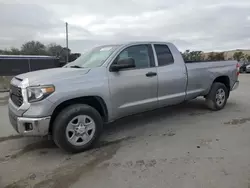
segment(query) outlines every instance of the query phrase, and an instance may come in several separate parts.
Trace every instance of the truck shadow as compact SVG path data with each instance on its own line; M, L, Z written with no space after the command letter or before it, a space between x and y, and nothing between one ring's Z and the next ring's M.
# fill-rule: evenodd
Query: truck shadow
M176 129L173 127L180 125L178 122L181 122L181 119L187 118L188 119L192 119L204 116L209 114L216 113L220 113L220 111L212 111L207 107L203 98L198 98L178 105L166 107L130 116L122 118L109 124L105 125L104 129L104 133L103 135L105 140L105 136L106 137L115 135L120 132L121 133L125 131L129 132L127 136L131 136L137 137L138 131L134 132L133 130L140 129L142 133L148 129L152 130L152 129L156 128L154 129L161 128L163 124L165 132L167 126L168 131L161 134L166 135L172 135L172 129ZM239 105L233 102L228 101L227 105L226 105L224 110L238 111ZM166 122L177 116L179 120L175 121L178 123L166 125Z
M137 114L122 118L105 126L105 131L107 132L122 129L120 130L133 128L136 126L143 126L147 125L148 122L156 122L156 123L162 120L175 116L179 114L191 116L195 116L204 115L209 113L213 113L213 111L210 111L207 107L204 102L204 99L198 99L193 100L178 105L166 107L138 114Z

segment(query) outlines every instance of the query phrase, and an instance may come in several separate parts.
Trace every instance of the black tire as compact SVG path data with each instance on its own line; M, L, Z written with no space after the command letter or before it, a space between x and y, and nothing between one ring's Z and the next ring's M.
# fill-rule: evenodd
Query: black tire
M72 153L76 153L85 151L93 147L93 146L98 140L101 134L103 126L103 123L102 118L97 110L92 107L88 105L82 104L75 104L70 106L69 106L60 112L56 118L52 126L53 126L52 131L52 135L53 139L57 146L67 152ZM84 145L78 146L72 144L67 140L66 131L66 130L68 123L75 117L79 115L86 115L90 117L94 120L96 127L95 125L95 130L94 134L92 138L89 142Z
M206 97L205 96L206 100L206 103L209 109L214 110L212 111L217 111L223 109L227 102L227 100L229 96L229 92L228 88L222 83L216 82L212 84L210 91ZM216 102L216 94L219 89L220 91L220 89L224 90L225 94L225 98L224 102L220 105L219 106Z

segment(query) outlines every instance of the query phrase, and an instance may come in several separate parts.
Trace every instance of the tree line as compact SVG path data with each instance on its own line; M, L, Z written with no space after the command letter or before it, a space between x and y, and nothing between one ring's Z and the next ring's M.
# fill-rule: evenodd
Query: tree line
M51 43L47 45L44 44L38 41L30 41L23 44L20 49L18 48L13 48L2 50L0 48L0 55L43 55L54 56L58 57L61 61L66 61L67 53L69 57L69 62L73 61L79 57L81 55L78 53L71 53L71 50L63 47L62 46L55 43ZM205 56L203 51L193 51L187 50L182 53L182 55L185 61L202 61L206 60L211 61L216 61L225 60L225 57L224 52L211 52L206 55ZM229 58L234 60L241 61L250 62L250 55L245 54L240 51L238 51L234 53L232 58Z
M64 62L66 61L67 53L69 57L69 62L70 62L78 58L81 55L78 53L72 53L71 50L63 47L62 46L55 43L51 43L47 45L44 44L38 41L30 41L23 44L19 50L19 48L15 48L13 47L9 49L0 50L0 55L41 55L54 56L59 58L61 62L65 61Z
M225 53L223 52L211 52L206 55L205 55L203 51L194 51L186 50L186 51L182 53L182 55L185 61L202 61L206 60L211 61L218 61L225 60ZM231 58L228 59L231 60L235 60L239 61L250 62L250 55L246 54L245 54L241 51L236 51Z

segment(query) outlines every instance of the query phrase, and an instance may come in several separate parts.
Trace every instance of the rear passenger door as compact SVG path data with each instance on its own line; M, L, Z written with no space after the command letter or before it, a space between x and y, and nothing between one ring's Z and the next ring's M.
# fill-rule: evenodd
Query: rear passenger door
M176 104L180 103L185 100L186 90L187 78L185 65L177 59L175 59L171 51L171 47L166 44L153 44L156 62L158 79L158 105L159 107ZM174 55L179 55L180 57L180 54L176 54ZM172 50L175 51L175 49Z

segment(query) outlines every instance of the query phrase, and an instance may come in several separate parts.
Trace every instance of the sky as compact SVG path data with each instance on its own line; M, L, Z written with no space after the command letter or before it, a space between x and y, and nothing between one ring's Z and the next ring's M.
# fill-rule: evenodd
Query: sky
M61 45L65 46L65 22L69 23L69 48L75 52L81 52L90 47L103 44L118 43L130 41L163 41L172 42L182 51L186 49L208 51L216 51L236 49L250 49L250 0L175 0L83 0L0 0L0 49L15 47L19 47L25 42L32 40L38 40L46 44L55 42Z

